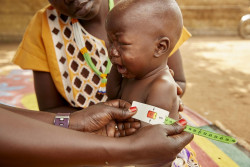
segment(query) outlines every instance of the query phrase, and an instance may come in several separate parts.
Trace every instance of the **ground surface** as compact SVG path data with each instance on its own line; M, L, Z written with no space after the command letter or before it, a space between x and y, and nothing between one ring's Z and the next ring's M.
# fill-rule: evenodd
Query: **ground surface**
M250 143L250 129L248 123L250 123L250 40L245 40L235 37L192 37L189 41L184 44L181 49L183 57L184 66L187 82L187 90L183 98L185 105L189 107L215 124L222 124L227 129L231 131L232 133Z
M245 40L235 37L193 37L183 45L181 49L187 82L187 89L183 98L184 104L212 122L212 123L223 126L233 134L250 144L250 129L248 123L250 123L250 40ZM18 45L16 44L0 44L0 75L7 72L12 69L17 69L18 67L11 64L10 61Z

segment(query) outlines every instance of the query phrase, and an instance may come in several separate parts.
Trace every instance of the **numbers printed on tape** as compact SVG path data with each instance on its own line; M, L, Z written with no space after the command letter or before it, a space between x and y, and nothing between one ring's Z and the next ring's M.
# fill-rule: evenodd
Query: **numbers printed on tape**
M132 117L134 118L143 121L147 123L154 124L172 124L177 121L173 119L168 117L169 113L168 111L149 105L142 103L138 103L140 102L133 101L132 106L136 106L138 110L136 114ZM233 137L227 136L212 132L196 127L194 127L187 125L184 131L201 136L218 141L230 144L238 142Z
M187 125L185 129L184 130L184 131L194 134L208 138L214 140L230 144L235 143L236 143L236 139L232 138L234 137L227 136L212 132L196 127L194 127ZM172 124L177 121L168 117L167 116L164 122L166 124Z

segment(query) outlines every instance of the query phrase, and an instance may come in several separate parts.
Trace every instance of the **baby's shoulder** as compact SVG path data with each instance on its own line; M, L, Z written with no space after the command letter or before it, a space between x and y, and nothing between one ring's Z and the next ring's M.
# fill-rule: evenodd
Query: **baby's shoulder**
M170 111L168 112L172 111L174 105L177 99L177 86L170 73L170 77L169 75L162 75L156 78L155 79L150 86L149 92L147 98L147 103L158 107Z
M150 85L149 92L149 96L152 97L159 97L171 99L173 97L174 99L177 94L177 87L176 83L170 73L170 75L163 74L165 75L161 75L154 79Z
M154 89L157 88L155 89L159 88L163 90L165 90L172 89L176 87L176 83L171 74L169 71L166 71L164 72L159 75L153 80L151 85L153 89L154 87Z

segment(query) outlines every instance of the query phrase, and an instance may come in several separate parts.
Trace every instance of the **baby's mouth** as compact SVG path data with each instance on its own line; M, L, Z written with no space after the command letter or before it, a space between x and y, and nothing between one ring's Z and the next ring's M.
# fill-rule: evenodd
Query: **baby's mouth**
M117 65L117 69L119 73L124 74L127 72L127 69L123 66L117 64L116 67Z

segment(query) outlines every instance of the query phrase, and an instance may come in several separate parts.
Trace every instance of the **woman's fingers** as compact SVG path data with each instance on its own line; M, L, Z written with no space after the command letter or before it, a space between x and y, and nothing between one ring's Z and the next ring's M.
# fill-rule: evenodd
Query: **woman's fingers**
M115 137L122 137L129 136L133 134L138 130L134 128L130 128L128 129L120 130L116 130L115 135Z
M106 132L108 137L114 137L115 136L116 128L117 127L115 121L110 121L110 123L106 125L107 132Z

